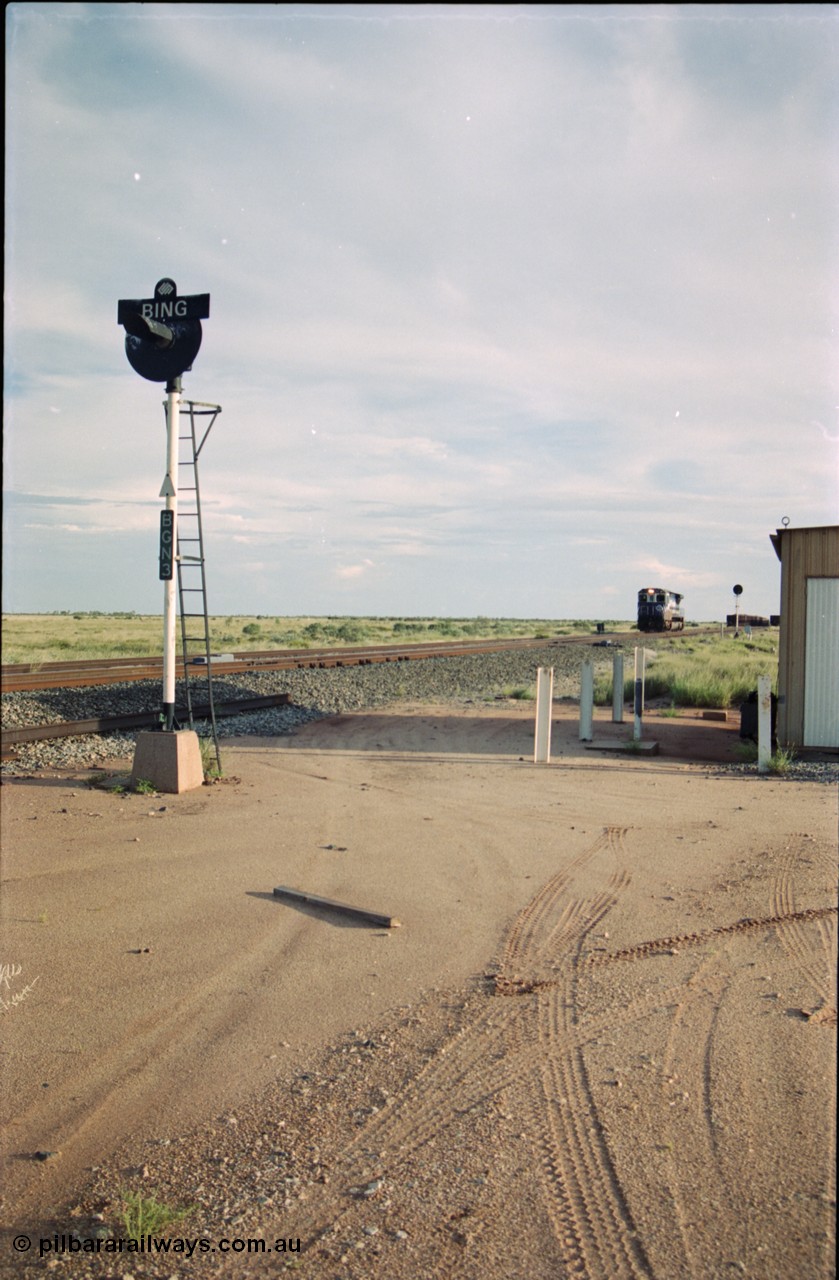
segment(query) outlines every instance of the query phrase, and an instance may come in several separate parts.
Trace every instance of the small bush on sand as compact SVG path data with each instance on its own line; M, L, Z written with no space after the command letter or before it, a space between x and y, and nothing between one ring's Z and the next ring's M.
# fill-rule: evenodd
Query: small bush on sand
M176 1210L157 1200L155 1191L145 1196L138 1192L127 1191L122 1194L122 1207L120 1219L125 1237L134 1240L141 1240L144 1236L160 1234L184 1221L193 1210L189 1208Z

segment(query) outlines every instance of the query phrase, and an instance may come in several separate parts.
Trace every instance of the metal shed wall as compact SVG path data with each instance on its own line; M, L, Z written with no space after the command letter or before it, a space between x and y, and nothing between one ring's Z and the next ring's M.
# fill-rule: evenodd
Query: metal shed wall
M807 610L808 580L822 578L839 579L839 525L812 528L779 530L771 539L781 562L781 617L779 645L778 709L777 736L783 746L805 745L805 714L807 679ZM839 644L829 643L822 623L817 654L810 654L810 706L833 699L839 678ZM808 740L806 745L829 747L837 745L831 741L817 742ZM839 641L839 620L831 634ZM825 599L833 598L829 589ZM833 737L827 730L823 736Z
M807 607L803 745L839 749L839 578L811 577L807 581Z

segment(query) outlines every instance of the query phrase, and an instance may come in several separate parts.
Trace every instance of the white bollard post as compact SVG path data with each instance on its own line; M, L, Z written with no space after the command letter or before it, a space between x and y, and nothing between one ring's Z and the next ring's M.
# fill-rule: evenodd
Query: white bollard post
M767 675L758 677L758 773L768 773L772 753L771 702L771 678Z
M534 763L550 763L551 722L554 668L540 668L537 672L536 724L535 735Z
M580 711L580 719L579 736L581 741L591 741L593 736L593 668L590 660L583 660L581 676Z
M624 717L624 658L623 653L613 655L613 704L612 717L613 723L623 723Z
M642 735L642 720L644 696L644 683L645 653L644 649L636 647L634 652L635 660L634 685L634 730L633 737L635 741L641 741Z

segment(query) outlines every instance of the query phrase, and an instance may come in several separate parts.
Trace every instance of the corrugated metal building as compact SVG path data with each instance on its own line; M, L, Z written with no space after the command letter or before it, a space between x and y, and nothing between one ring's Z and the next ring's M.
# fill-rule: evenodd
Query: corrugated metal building
M839 750L839 525L807 528L782 528L770 537L781 564L781 581L777 737L780 745Z

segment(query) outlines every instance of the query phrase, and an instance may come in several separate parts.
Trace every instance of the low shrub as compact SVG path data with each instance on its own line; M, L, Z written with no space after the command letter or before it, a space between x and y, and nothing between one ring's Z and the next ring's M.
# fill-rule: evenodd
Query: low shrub
M518 686L516 687L507 687L502 692L504 697L514 700L535 700L536 696L536 691L534 686Z
M139 1242L148 1234L159 1234L180 1224L194 1211L190 1208L178 1210L158 1200L155 1191L143 1196L140 1192L123 1192L122 1199L121 1223L125 1237Z

